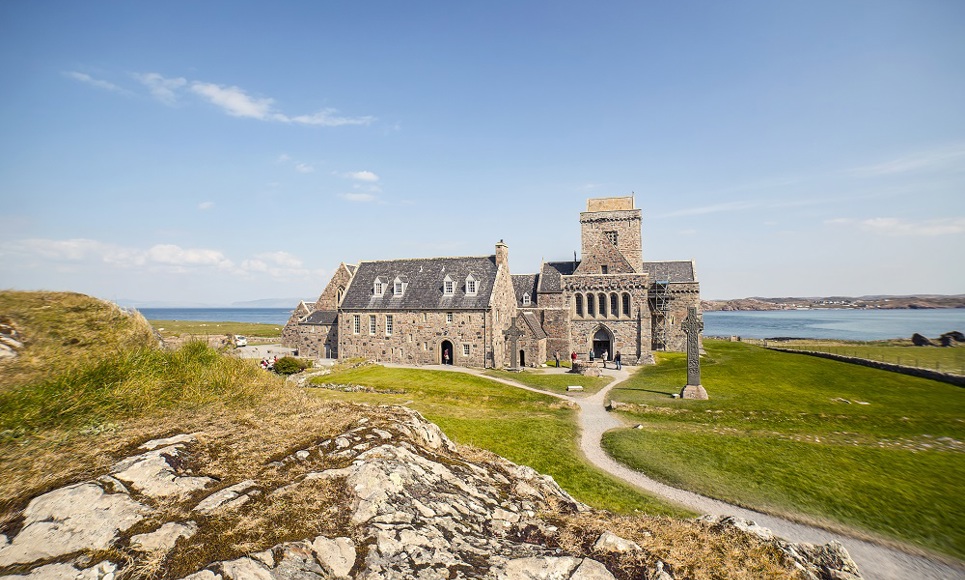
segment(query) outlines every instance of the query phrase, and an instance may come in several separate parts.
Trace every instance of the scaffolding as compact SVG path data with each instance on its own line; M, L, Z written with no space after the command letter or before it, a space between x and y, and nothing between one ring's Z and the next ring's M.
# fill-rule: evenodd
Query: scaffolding
M670 280L654 281L650 287L649 298L652 321L652 349L666 351L669 339L671 322L671 305L673 297L670 291Z

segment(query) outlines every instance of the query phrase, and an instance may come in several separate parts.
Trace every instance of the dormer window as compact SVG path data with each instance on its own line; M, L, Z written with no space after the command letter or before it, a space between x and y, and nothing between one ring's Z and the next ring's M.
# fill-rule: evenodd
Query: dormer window
M445 296L452 296L454 293L454 282L448 274L443 281L443 291Z
M531 297L529 293L524 293L522 297L522 302L523 306L527 306L531 305Z
M477 289L478 285L476 279L470 274L466 279L466 294L469 296L473 296L477 295Z
M396 277L393 283L393 295L400 298L403 294L408 283L401 277Z
M380 297L384 296L385 287L385 283L378 276L374 282L374 295Z

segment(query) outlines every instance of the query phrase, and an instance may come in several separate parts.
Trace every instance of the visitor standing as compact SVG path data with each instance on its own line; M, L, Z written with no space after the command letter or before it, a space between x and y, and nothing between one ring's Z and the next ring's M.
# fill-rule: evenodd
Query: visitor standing
M601 357L603 362L603 367L605 370L607 363L609 354L607 350L604 350Z
M574 350L571 354L571 367L574 366L577 359L577 354Z
M617 351L614 357L614 360L616 367L617 370L622 370L622 356L620 352L621 351Z
M588 357L590 362L593 362L595 357L595 354L593 349L591 347Z
M555 351L554 355L556 367L559 368L560 366L560 353L557 351Z
M444 365L448 365L450 364L450 360L449 353L448 349L444 349L443 359L444 363Z

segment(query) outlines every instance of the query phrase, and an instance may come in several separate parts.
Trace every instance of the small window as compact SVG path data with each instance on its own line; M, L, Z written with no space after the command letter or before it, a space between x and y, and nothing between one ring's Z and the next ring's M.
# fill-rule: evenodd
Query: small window
M353 334L360 335L361 321L360 323L361 315L353 315Z
M428 322L428 315L427 313L423 313L423 322Z
M625 292L622 296L623 316L628 317L630 316L630 295Z
M369 315L369 335L376 335L377 324L376 315Z
M477 293L477 281L470 275L466 280L466 294L474 297Z
M581 317L584 315L583 295L577 294L575 297L575 302L576 316Z
M393 333L393 325L394 321L393 319L393 315L386 315L385 322L385 328L386 336L391 336Z
M522 303L525 307L531 305L531 298L529 293L524 293L522 297Z
M615 231L605 231L604 234L607 239L615 246L618 244L618 233Z
M594 296L593 294L589 294L586 296L587 304L587 316L594 317L596 312Z
M395 296L402 296L403 292L403 284L401 281L397 280L394 283L394 287L393 292Z
M445 296L452 296L454 293L454 281L447 275L443 282L443 290Z
M470 354L470 345L468 344L463 344L463 356L467 358Z
M605 294L601 293L598 296L598 304L599 312L600 316L606 318L607 316L607 298Z
M619 317L619 309L618 298L617 294L610 294L610 313L612 317Z
M447 312L446 315L446 322L447 324L451 324L453 321L453 313L451 312Z
M608 265L601 265L601 273L604 274L608 274Z
M374 282L373 292L375 296L379 296L380 297L384 295L385 285L381 280L381 279L377 277Z

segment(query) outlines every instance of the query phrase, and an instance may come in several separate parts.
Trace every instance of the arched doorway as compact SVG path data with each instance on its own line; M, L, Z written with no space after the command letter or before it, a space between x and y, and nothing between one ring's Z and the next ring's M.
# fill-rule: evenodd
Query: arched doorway
M607 352L611 360L614 352L612 346L613 339L612 334L606 327L602 326L593 334L592 345L593 351L596 357L602 357L603 353Z
M526 365L525 356L525 352L522 348L519 351L519 366L521 367L525 367Z
M441 364L445 364L452 365L453 361L454 352L452 343L448 340L444 340L441 344L440 351L440 360Z

